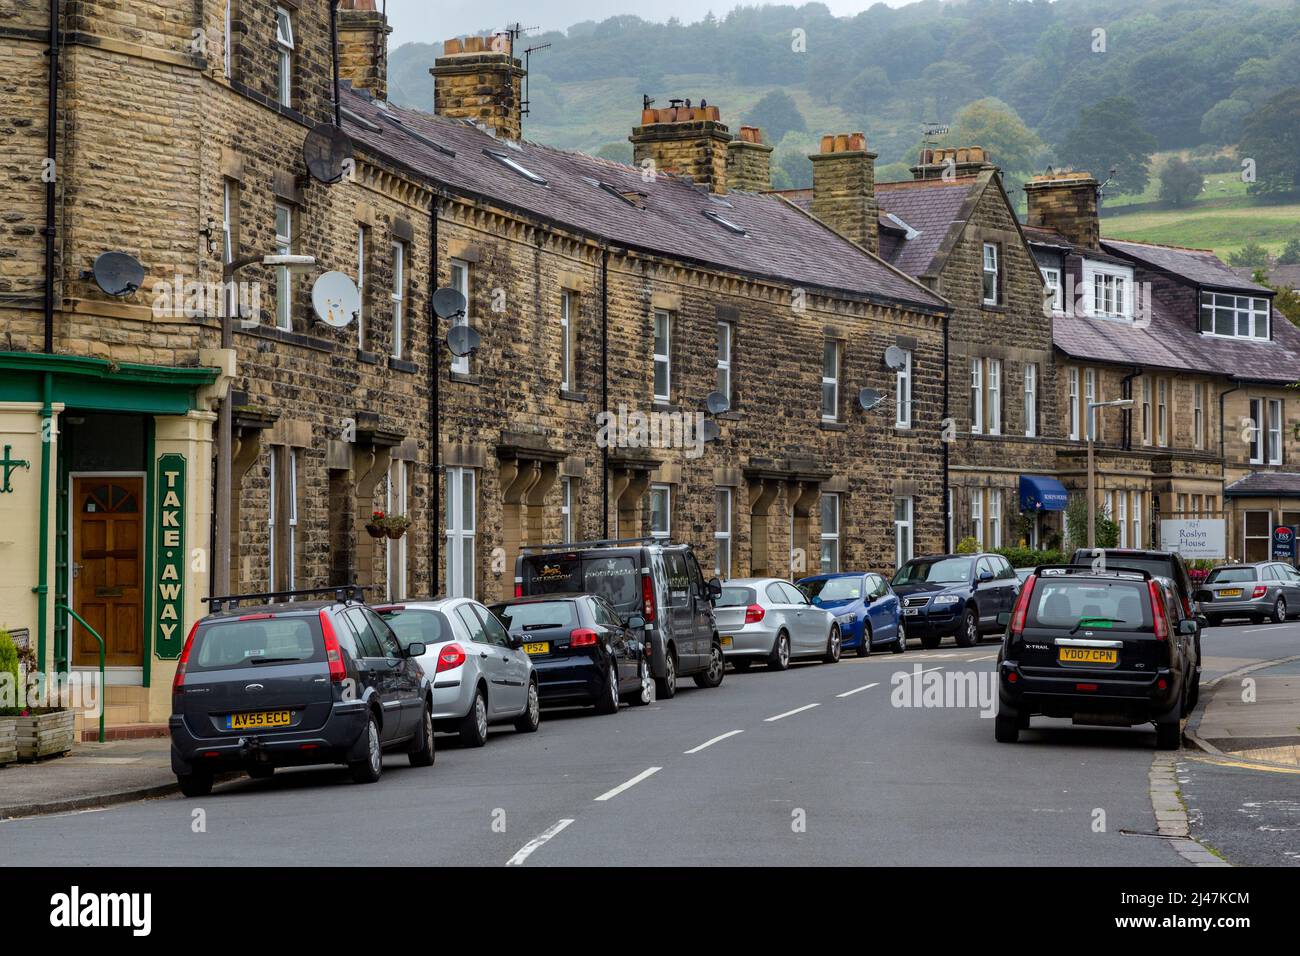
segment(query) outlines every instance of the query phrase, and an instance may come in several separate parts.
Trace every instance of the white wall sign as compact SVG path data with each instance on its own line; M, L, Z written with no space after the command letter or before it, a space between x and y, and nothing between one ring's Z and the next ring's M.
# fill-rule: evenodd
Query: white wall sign
M1226 519L1182 519L1176 520L1162 520L1160 524L1161 550L1180 552L1185 559L1226 559Z

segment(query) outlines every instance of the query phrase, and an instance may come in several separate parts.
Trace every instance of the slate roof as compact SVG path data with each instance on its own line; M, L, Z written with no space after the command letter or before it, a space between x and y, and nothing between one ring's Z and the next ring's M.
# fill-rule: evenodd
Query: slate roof
M342 93L345 131L357 142L413 174L433 180L450 193L486 200L615 244L759 278L935 312L947 311L947 301L821 224L795 206L775 195L739 192L716 198L682 178L662 174L647 183L637 168L525 141L516 149L471 124L390 105L382 106L359 92L345 87ZM487 153L503 156L546 180L538 184ZM745 230L740 236L707 212ZM358 117L380 130L369 129Z
M1300 291L1300 264L1282 264L1270 266L1266 271L1267 282L1276 287ZM1252 267L1234 267L1232 271L1242 278L1253 282L1253 275L1256 270Z
M1300 474L1288 472L1253 472L1225 486L1224 497L1289 497L1300 496Z
M1191 249L1112 239L1101 239L1102 248L1121 256L1135 260L1154 270L1171 274L1205 287L1246 292L1272 292L1268 288L1240 275L1220 260L1209 250Z

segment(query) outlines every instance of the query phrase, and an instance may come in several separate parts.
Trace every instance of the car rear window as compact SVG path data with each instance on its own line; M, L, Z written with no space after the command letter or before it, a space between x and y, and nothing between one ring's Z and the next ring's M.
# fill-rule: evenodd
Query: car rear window
M639 568L633 555L615 555L583 556L570 554L562 556L529 556L523 563L523 590L527 595L570 592L585 592L603 597L618 610L625 614L640 608L641 588Z
M1040 577L1032 594L1028 622L1030 626L1074 628L1078 624L1101 629L1143 630L1152 627L1149 592L1145 583L1140 581L1064 580L1050 580Z
M567 601L556 601L529 602L517 604L498 604L491 607L493 613L507 629L524 631L551 628L573 628L578 626L577 615L574 602Z
M325 660L318 616L313 614L260 619L211 622L200 626L196 632L187 667L194 671L252 667L274 663L293 663Z
M380 617L386 621L397 637L403 650L413 643L422 643L429 645L446 642L455 639L449 623L441 612L424 609L398 609L380 612Z
M910 561L902 566L896 573L892 581L895 586L911 583L926 582L939 584L968 582L971 576L972 558L945 558L936 560L924 560Z
M829 601L856 600L862 598L862 578L854 576L825 579L820 579L800 582L799 588L814 601Z
M1105 570L1127 569L1144 570L1152 575L1177 580L1177 565L1171 557L1131 555L1121 553L1109 552L1104 554ZM1076 551L1074 565L1091 566L1094 558L1089 551Z
M755 592L752 588L723 585L720 598L715 603L715 607L723 607L746 606L755 603Z
M1205 583L1246 583L1255 581L1258 575L1255 568L1218 568L1211 571Z

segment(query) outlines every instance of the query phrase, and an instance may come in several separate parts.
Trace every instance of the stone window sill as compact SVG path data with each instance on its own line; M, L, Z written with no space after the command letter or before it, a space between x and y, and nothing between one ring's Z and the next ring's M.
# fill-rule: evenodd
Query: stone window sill
M388 367L393 370L409 374L412 374L418 371L418 367L416 363L391 356L388 359Z
M481 378L477 375L452 371L449 374L449 379L453 382L470 385L482 385Z
M844 432L848 430L849 425L845 422L822 420L819 424L820 429L826 431Z
M583 392L561 389L560 394L560 398L565 401L582 402L587 402L587 394Z

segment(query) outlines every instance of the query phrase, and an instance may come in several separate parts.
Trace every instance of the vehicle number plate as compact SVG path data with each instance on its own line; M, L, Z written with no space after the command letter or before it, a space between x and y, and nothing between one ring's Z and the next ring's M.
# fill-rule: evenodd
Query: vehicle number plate
M291 722L291 712L287 710L275 711L238 713L228 715L226 719L226 730L236 730L266 728L288 726Z
M732 637L727 635L722 635L720 641L721 639L721 645L723 648L732 646Z
M905 608L903 612L905 616L918 616L920 609L918 608Z
M1117 649L1109 648L1071 647L1058 647L1060 663L1085 664L1116 664L1118 659Z
M530 642L523 644L523 650L530 655L543 655L549 653L550 646L548 642Z
M1217 592L1218 596L1224 598L1239 597L1243 594L1242 589L1238 588L1234 588L1232 589L1225 589Z

